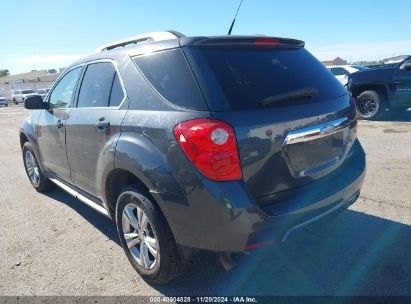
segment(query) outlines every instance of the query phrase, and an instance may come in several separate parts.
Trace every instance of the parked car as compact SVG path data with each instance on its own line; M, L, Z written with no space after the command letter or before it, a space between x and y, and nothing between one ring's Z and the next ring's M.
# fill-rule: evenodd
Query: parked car
M0 96L0 106L8 106L8 102L4 96Z
M368 70L369 68L364 66L358 65L340 65L338 66L328 66L327 69L339 80L342 85L346 86L348 81L348 75L360 71Z
M354 97L356 101L358 116L363 119L374 119L378 118L383 114L386 109L390 110L395 109L404 110L411 107L411 56L403 61L395 65L367 70L360 73L356 73L349 75L348 82L348 88Z
M42 89L38 89L37 92L43 99L45 98L47 94L50 90L50 88L46 88Z
M14 90L12 93L12 99L14 104L23 103L24 103L25 99L32 96L41 96L33 90L29 89L25 89L23 90Z
M126 39L99 48L98 52L71 65L58 79L44 101L39 97L31 97L24 102L27 109L34 109L19 130L25 169L32 185L39 192L46 191L55 184L116 222L119 238L128 259L139 274L149 282L164 283L182 273L197 250L217 251L227 262L231 252L242 252L285 241L302 228L324 217L345 209L358 199L365 172L365 154L356 136L356 110L349 93L304 47L304 42L292 39L254 36L187 37L175 32L158 32Z

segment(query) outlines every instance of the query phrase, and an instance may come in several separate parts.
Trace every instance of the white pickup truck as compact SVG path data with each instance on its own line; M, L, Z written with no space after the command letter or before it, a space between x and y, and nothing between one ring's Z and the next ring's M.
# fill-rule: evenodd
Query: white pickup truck
M369 69L368 67L357 65L341 65L337 66L327 66L327 69L345 86L347 83L348 79L348 75L356 72L365 70Z

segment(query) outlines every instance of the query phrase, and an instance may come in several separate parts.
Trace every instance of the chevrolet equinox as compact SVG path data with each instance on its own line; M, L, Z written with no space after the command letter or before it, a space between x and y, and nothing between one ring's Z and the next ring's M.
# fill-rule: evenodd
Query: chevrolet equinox
M183 272L194 253L202 249L226 254L251 250L267 245L284 242L295 232L309 224L346 208L358 199L365 173L365 154L356 136L356 110L351 96L326 68L307 51L300 40L260 36L186 37L176 31L150 33L111 43L98 49L96 53L76 62L63 72L45 98L36 95L25 100L26 109L34 109L23 123L19 132L24 165L30 182L37 191L43 192L57 185L81 201L115 221L122 246L131 264L144 279L153 283L165 283Z

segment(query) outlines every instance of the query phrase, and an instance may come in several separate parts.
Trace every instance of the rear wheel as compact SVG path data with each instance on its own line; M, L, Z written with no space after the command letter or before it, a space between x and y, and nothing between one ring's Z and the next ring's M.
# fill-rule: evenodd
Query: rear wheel
M13 99L13 103L17 105L18 103L16 99L14 97Z
M181 274L185 269L187 265L179 252L170 229L163 215L145 193L136 187L128 187L122 191L117 201L116 210L116 220L117 228L122 246L128 259L140 276L147 281L153 283L162 284L167 282Z
M356 99L357 115L362 119L374 119L379 118L382 114L385 108L384 106L385 104L383 97L381 94L375 91L369 90L370 91L365 91L360 94Z
M36 159L32 146L29 141L23 144L23 160L26 172L29 179L33 187L39 192L44 192L52 188L54 184L48 179L42 171Z

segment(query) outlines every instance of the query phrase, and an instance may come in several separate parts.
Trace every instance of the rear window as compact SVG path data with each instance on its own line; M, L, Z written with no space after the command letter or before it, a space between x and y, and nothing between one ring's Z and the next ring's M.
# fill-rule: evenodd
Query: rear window
M204 70L211 70L204 79L208 88L219 88L232 110L244 110L261 108L259 101L269 97L307 88L315 88L318 92L313 98L306 98L305 102L316 102L335 98L346 94L345 90L337 80L328 72L326 68L305 49L262 49L223 47L198 47L193 49L195 56L208 66ZM214 105L210 101L211 107L222 108L218 105Z
M23 89L22 94L27 94L36 93L32 90L24 90Z
M204 99L197 84L190 68L181 49L172 49L151 54L134 57L133 59L146 78L158 93L169 102L181 107L200 110L206 110Z

